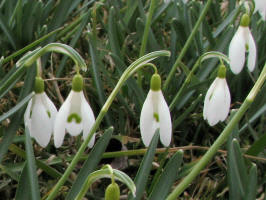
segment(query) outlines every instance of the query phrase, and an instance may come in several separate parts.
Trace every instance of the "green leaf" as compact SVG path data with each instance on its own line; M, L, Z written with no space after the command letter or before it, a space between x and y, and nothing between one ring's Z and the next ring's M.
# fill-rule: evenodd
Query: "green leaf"
M103 152L104 153L107 146L111 138L113 132L113 128L112 127L108 129L107 129L104 134L103 134L90 153L78 175L72 187L68 193L66 197L66 200L70 200L74 199L81 189L83 185L90 173L92 173L95 168L96 168L102 157Z
M114 7L111 7L109 12L108 23L108 35L110 44L111 52L118 56L119 58L123 60L122 54L120 50L120 44L119 44L117 36L118 36L117 32L116 23L115 15L115 11Z
M26 148L27 164L27 168L28 182L30 189L31 200L38 200L42 199L40 197L39 185L37 175L36 167L35 158L32 145L31 139L30 137L28 128L25 129L26 139L25 143Z
M4 135L0 144L0 164L2 161L4 156L8 150L9 145L11 144L16 133L18 128L19 128L24 115L24 109L21 109L17 114L12 117L10 121L11 121L10 125L3 131L4 133ZM35 74L35 70L30 70L32 71L28 71L24 82L24 86L20 93L20 96L18 100L19 101L24 98L24 97L30 93L32 87Z
M174 182L177 178L177 175L183 160L183 151L179 151L173 155L166 165L159 179L153 189L148 199L153 200L160 200L165 199L171 188Z
M229 185L229 191L230 199L232 199L239 200L244 198L245 196L245 188L248 183L246 167L243 158L241 150L237 140L233 139L230 145L230 147L228 157L228 173L229 179L228 177Z
M0 26L3 31L9 40L14 50L15 48L16 50L16 43L15 38L12 31L11 32L10 28L3 19L4 19L4 17L0 12Z
M4 120L9 117L15 113L21 108L31 99L34 94L35 93L31 93L22 100L14 107L11 109L6 113L0 116L0 122Z
M266 134L263 134L263 136L261 136L258 140L254 142L250 148L246 151L246 154L254 156L256 156L265 149L266 145Z
M30 188L28 184L28 170L27 163L26 161L22 171L19 179L18 186L16 191L15 200L24 200L29 199L27 200L31 199L30 197L30 192L31 194Z
M248 183L246 193L244 200L252 200L256 199L257 189L257 175L258 177L257 170L257 166L254 164L252 164L249 174L248 179Z
M14 180L18 181L19 179L17 173L13 172L11 168L10 170L9 167L5 166L0 164L0 168L2 172L3 173L7 174Z
M136 187L136 197L133 197L133 195L131 193L128 198L130 200L138 200L142 199L142 196L144 192L148 179L148 177L150 173L152 165L152 164L156 150L157 144L158 144L159 134L159 129L157 129L155 133L147 151L144 157L143 158L140 166L136 176L134 180Z

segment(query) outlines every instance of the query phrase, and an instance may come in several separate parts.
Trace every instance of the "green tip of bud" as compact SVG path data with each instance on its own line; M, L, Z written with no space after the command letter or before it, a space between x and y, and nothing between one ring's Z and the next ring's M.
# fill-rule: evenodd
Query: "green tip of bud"
M217 75L219 78L225 78L226 76L226 69L225 65L221 64L219 67Z
M73 78L72 83L72 90L76 91L74 92L79 92L83 90L83 78L80 74L76 74Z
M119 200L120 198L120 189L117 183L113 182L115 183L111 183L106 189L105 194L105 200Z
M250 20L250 18L248 14L244 14L241 18L240 25L244 27L245 27L249 26Z
M152 78L151 79L150 86L151 90L156 91L162 90L161 89L161 79L159 74L153 74Z
M35 77L35 81L34 88L35 93L43 93L44 91L44 80L40 77Z

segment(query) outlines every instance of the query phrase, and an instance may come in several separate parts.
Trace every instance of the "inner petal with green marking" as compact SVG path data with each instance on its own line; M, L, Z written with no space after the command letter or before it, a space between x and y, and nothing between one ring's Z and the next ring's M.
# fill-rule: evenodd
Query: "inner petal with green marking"
M67 121L68 123L72 122L73 118L76 122L77 123L79 124L81 122L82 118L76 113L72 113L68 116Z

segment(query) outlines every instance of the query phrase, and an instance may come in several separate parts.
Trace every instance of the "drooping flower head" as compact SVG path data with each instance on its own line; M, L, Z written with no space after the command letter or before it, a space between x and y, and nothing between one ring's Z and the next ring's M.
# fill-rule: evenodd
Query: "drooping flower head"
M83 91L83 77L79 74L74 76L72 83L72 89L70 93L58 112L58 114L55 120L54 131L54 143L57 148L61 146L66 132L67 131L70 135L75 136L79 135L83 130L83 139L85 139L90 131L91 128L95 121L95 118L92 110L85 98ZM95 133L89 143L89 147L93 146L95 139Z
M159 75L158 74L154 74L151 79L151 87L149 92L144 103L141 111L140 122L140 128L142 140L145 146L149 146L150 143L157 128L161 129L160 130L160 139L161 143L165 146L169 146L170 142L171 142L172 126L171 118L169 108L165 100L161 90L161 79Z
M220 65L218 72L218 76L217 77L211 85L207 92L206 97L205 95L203 114L204 119L207 120L210 126L214 126L216 124L220 121L224 121L228 115L230 108L230 104L231 100L230 93L226 80L226 68L224 65Z
M233 73L236 74L240 73L243 68L245 61L245 53L248 52L247 66L248 66L249 71L253 71L255 67L256 61L256 47L255 42L248 26L249 26L250 19L248 15L244 14L241 19L240 25L238 29L232 39L229 46L229 51L230 67Z
M24 120L25 126L27 126L29 130L30 136L34 138L40 146L45 147L47 146L50 140L53 130L54 121L57 114L57 110L56 108L52 102L48 97L44 91L44 82L42 78L40 77L36 77L35 80L35 86L34 90L35 94L29 102L24 115Z

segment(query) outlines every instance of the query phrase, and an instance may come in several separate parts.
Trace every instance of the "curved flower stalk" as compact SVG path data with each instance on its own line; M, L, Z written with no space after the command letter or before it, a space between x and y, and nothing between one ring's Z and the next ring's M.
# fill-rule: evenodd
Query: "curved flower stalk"
M159 75L158 74L154 74L151 79L151 88L143 105L140 118L140 127L141 135L143 142L146 147L149 146L150 143L157 128L161 129L160 130L160 139L161 143L165 146L169 146L171 141L172 127L170 112L169 108L165 100L161 90L161 79Z
M214 126L216 124L220 121L224 121L228 115L230 108L231 97L230 96L230 92L225 78L226 74L226 69L224 65L220 65L219 71L218 72L218 76L211 85L207 92L206 97L205 95L203 114L204 119L207 120L210 126Z
M232 39L229 46L229 51L230 67L233 73L236 74L240 73L243 68L245 61L245 54L247 50L248 52L248 62L247 64L249 71L253 71L255 67L256 61L256 45L250 30L248 26L249 24L249 16L246 14L244 14L241 19L241 22L239 27Z
M71 136L78 136L83 130L83 139L85 139L90 131L91 128L95 121L95 118L92 110L85 98L83 91L83 80L82 75L78 74L74 76L72 83L72 89L66 100L63 104L59 110L58 115L56 116L54 128L54 142L56 149L62 145L66 130ZM95 137L95 133L88 144L90 148L94 145Z
M255 10L254 12L258 11L262 17L265 22L266 18L266 4L265 0L254 0L255 2Z
M31 100L29 102L24 115L24 121L25 125L29 130L30 136L34 138L40 146L45 147L47 146L50 140L53 130L54 121L57 114L57 109L49 98L44 91L44 84L43 80L39 77L36 77L35 82L35 93Z

